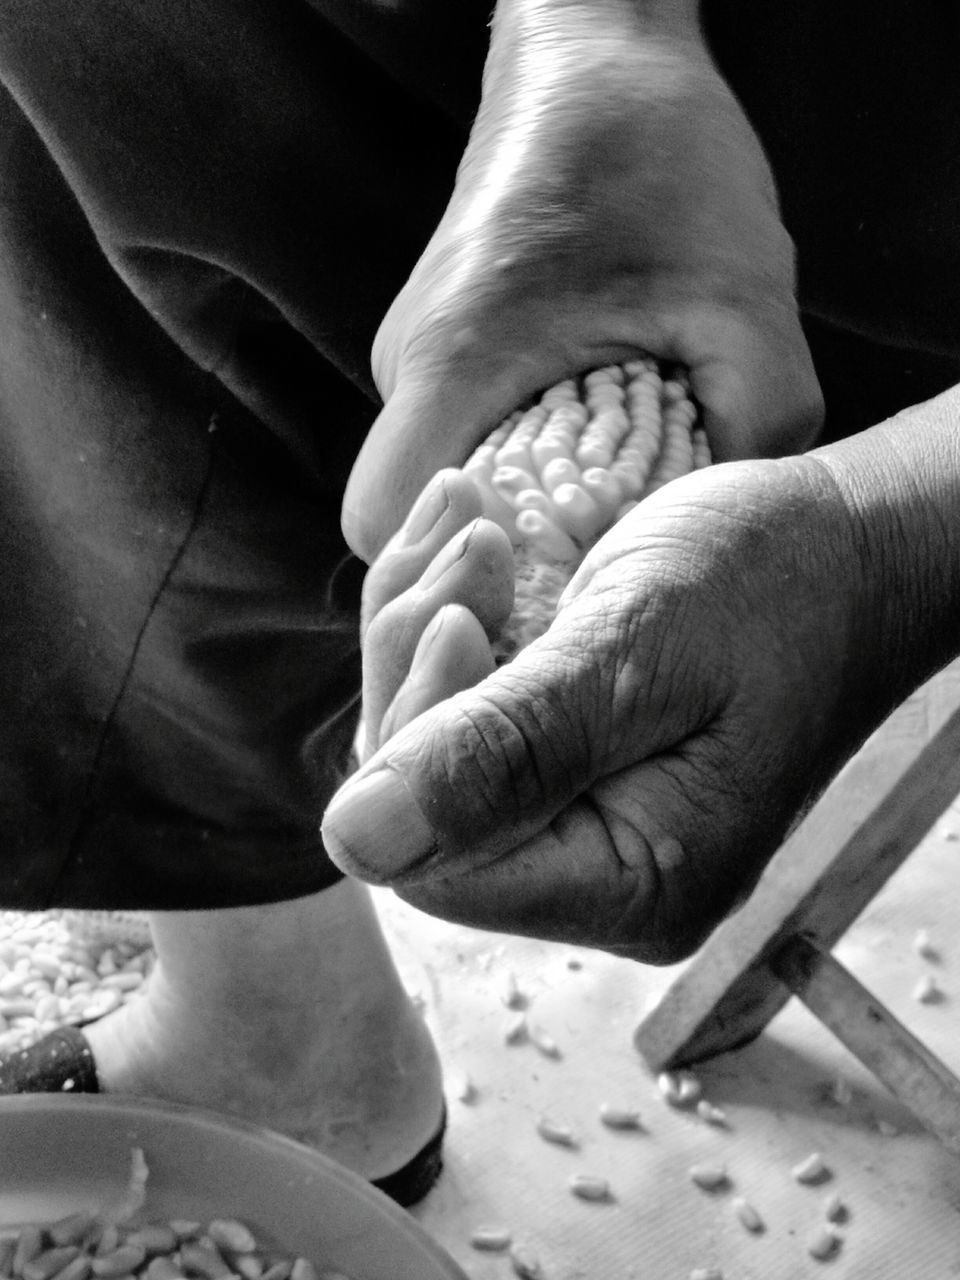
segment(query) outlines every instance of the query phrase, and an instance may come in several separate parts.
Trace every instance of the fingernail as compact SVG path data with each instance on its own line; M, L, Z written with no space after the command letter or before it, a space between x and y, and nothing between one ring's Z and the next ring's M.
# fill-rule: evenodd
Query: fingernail
M406 544L416 543L426 536L438 521L448 506L449 499L442 478L438 476L429 483L421 494L411 511L404 525L403 539Z
M435 614L425 628L416 646L410 668L411 675L425 662L429 654L434 647L443 628L452 606L446 604Z
M460 560L465 554L478 522L474 520L452 537L436 555L422 575L418 585L421 590L434 586L442 576Z
M335 862L343 869L373 883L387 883L431 856L435 850L434 834L400 776L391 768L382 768L367 776L348 781L335 796L323 817L322 832L325 847Z

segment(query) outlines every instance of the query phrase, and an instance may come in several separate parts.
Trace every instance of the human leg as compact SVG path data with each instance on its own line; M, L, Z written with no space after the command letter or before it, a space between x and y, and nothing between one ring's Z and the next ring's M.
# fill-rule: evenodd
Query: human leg
M287 245L287 255L244 253L262 233L262 208L229 229L187 218L203 245L111 245L117 206L97 206L94 175L68 146L54 157L47 144L69 137L65 120L50 122L48 101L30 103L31 78L18 65L2 98L4 133L0 303L6 343L0 357L2 681L6 721L0 728L3 905L152 909L160 965L140 1005L88 1030L101 1085L224 1106L306 1137L374 1178L406 1162L436 1133L441 1107L437 1061L425 1029L402 989L363 891L343 882L326 859L316 828L326 799L348 767L359 677L356 630L358 578L339 535L339 494L373 406L348 375L377 323L378 295L354 288L355 311L337 311L318 250L339 263L345 288L357 242L321 241L338 226L319 162L302 164L328 217L296 255L297 236L271 223L272 242ZM203 194L204 207L244 216L242 199L221 187ZM151 189L151 214L167 174L129 184L132 197ZM247 136L244 163L278 154ZM237 274L188 253L220 250ZM264 56L263 82L275 83L272 47ZM385 293L391 279L366 262ZM313 342L320 330L343 355ZM57 78L37 75L38 95ZM345 72L369 101L351 63Z
M347 879L318 894L272 905L197 912L163 912L150 917L158 959L146 996L87 1028L103 1089L203 1104L259 1121L312 1144L370 1178L397 1170L429 1141L441 1121L440 1065L426 1026L402 988L365 888Z

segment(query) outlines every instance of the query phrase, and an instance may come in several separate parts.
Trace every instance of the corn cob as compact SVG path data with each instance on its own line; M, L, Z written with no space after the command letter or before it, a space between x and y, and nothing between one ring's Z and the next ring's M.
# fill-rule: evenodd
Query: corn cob
M518 651L547 630L563 590L590 547L632 507L666 483L710 463L710 450L684 375L668 372L652 359L646 358L596 370L552 386L530 407L513 413L479 446L463 468L479 488L485 515L504 527L515 549L516 589L514 611L493 649L498 663L509 661Z

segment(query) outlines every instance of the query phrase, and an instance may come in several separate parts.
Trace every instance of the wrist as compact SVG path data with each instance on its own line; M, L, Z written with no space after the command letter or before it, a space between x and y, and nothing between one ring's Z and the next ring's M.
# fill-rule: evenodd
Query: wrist
M647 34L699 36L699 0L498 0L496 11L498 19L511 13L524 15L550 25L568 22L582 24L596 30L599 25L614 24L640 35Z
M820 484L832 484L847 513L851 577L848 586L855 611L853 662L863 670L861 678L850 682L862 701L879 694L887 712L960 651L960 387L854 437L817 450L796 461L806 472L818 471Z
M498 0L493 18L491 43L484 75L484 97L488 99L492 90L509 92L515 78L565 81L574 92L578 85L600 89L608 96L632 92L649 82L649 92L673 97L684 66L692 59L705 65L710 61L700 27L698 3L693 0Z

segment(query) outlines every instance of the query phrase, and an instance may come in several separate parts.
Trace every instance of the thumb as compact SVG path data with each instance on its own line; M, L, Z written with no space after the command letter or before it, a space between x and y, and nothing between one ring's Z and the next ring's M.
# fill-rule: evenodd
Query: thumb
M544 689L533 646L477 685L429 709L393 736L336 794L323 819L323 842L334 861L344 870L369 882L394 884L450 874L466 866L483 866L544 829L597 776L589 725L582 724L573 707L578 696L574 672Z
M617 567L597 573L593 582L559 613L548 632L487 678L424 712L393 736L337 793L326 812L322 834L332 857L345 870L369 881L395 884L445 875L491 863L544 830L562 811L599 780L635 766L654 753L670 749L696 728L690 717L703 715L700 698L693 709L657 676L688 660L672 651L677 634L654 609L626 614L630 627L617 626L608 578L620 582Z
M671 963L691 953L734 902L739 880L750 874L726 846L737 849L743 831L737 815L725 812L730 792L723 779L711 787L713 753L691 739L663 752L650 733L651 750L640 763L614 769L590 756L588 735L570 714L543 723L542 700L517 696L504 668L477 687L429 710L401 732L341 789L326 812L322 838L331 857L344 870L372 883L386 883L417 908L453 922L602 948L651 963ZM541 702L534 724L523 709ZM593 782L598 767L605 776Z

